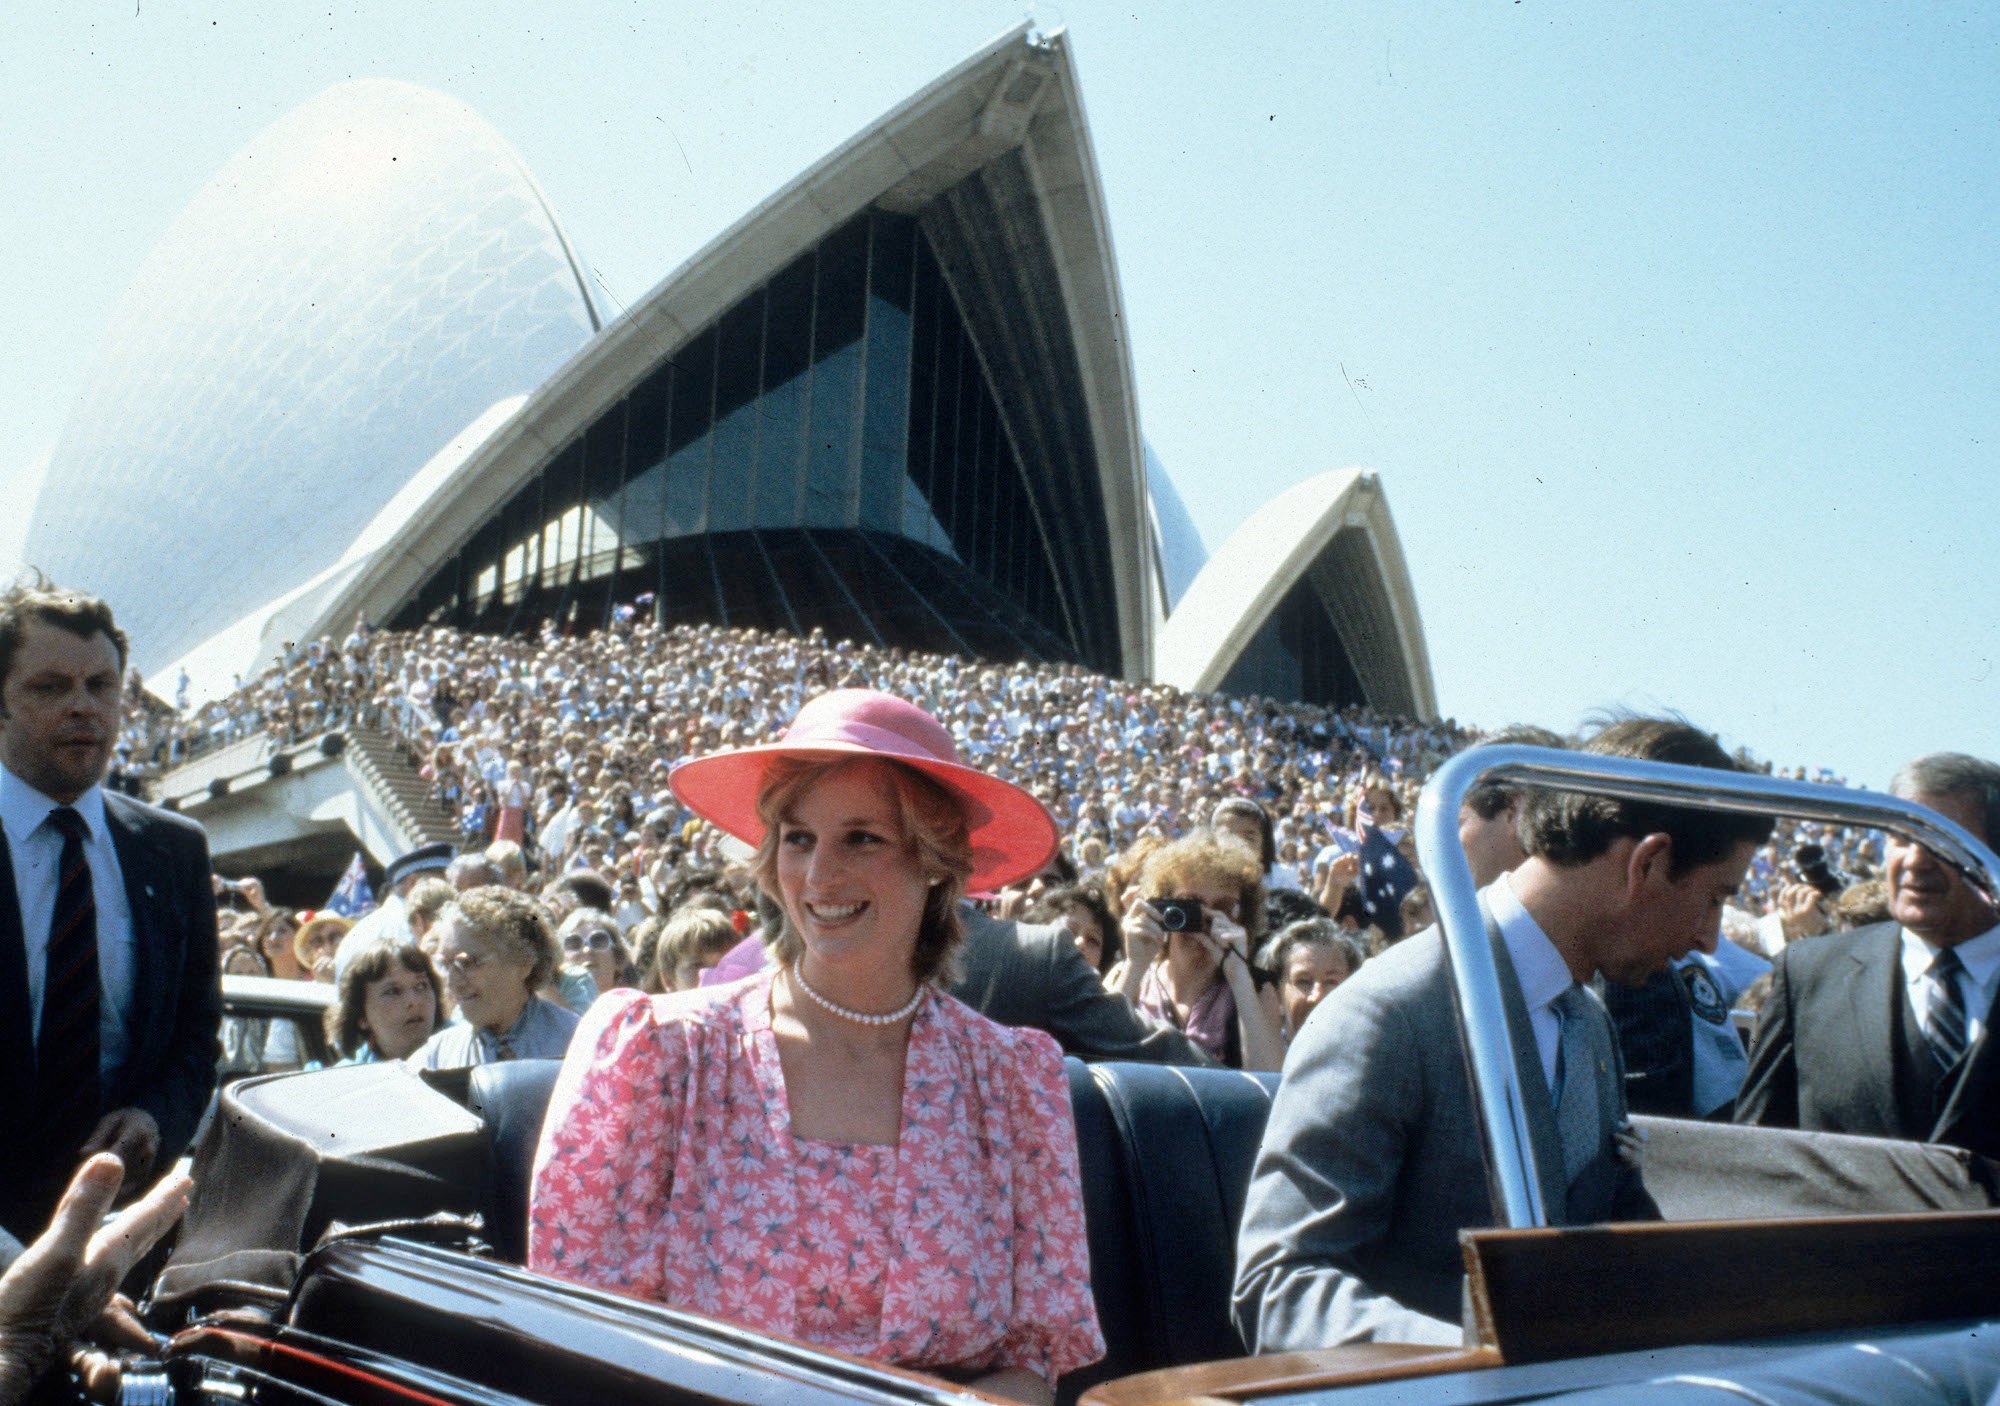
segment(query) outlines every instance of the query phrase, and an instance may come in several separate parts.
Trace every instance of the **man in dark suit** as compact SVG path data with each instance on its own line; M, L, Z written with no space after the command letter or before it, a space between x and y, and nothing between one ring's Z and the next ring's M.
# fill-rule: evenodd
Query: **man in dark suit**
M1183 1034L1140 1015L1125 998L1110 993L1061 924L1034 924L994 917L967 903L959 909L967 938L959 954L959 975L950 988L952 995L1000 1024L1042 1029L1057 1038L1065 1053L1092 1060L1129 1060L1182 1064L1213 1064L1211 1058Z
M1459 1343L1463 1271L1457 1235L1494 1219L1441 932L1432 927L1368 962L1312 1012L1291 1047L1249 1188L1238 1244L1234 1321L1252 1352L1303 1350L1356 1341ZM1583 984L1599 974L1614 982L1636 984L1695 947L1714 947L1722 909L1771 825L1766 819L1558 792L1530 791L1520 835L1528 858L1480 893L1514 1045L1543 1202L1553 1224L1657 1217L1633 1162L1617 1047L1604 1008ZM1631 718L1602 730L1582 751L1734 770L1736 765L1711 738L1682 722Z
M1891 921L1791 943L1779 955L1770 996L1763 1007L1736 1118L1742 1122L1947 1143L2000 1159L2000 1047L1988 1030L2000 970L2000 917L1972 887L1923 847L1891 837L1885 854ZM1903 768L1890 784L1893 793L1928 806L1992 845L2000 833L2000 766L1961 753L1924 756Z
M24 1240L38 1233L79 1161L98 1151L116 1152L135 1191L186 1146L214 1086L220 1004L215 913L205 837L194 823L105 790L101 785L119 729L126 642L105 603L37 582L0 594L0 1119L15 1148L0 1164L0 1224Z

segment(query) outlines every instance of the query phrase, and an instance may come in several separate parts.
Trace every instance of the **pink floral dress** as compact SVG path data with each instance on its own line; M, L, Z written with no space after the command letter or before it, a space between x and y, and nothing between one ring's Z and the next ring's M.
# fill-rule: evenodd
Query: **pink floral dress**
M762 1330L905 1366L981 1371L1023 1366L1049 1381L1104 1354L1091 1293L1075 1135L1059 1047L1045 1033L999 1027L950 997L934 992L914 1017L906 1061L900 1140L893 1147L794 1139L770 1010L771 970L738 982L659 997L619 991L598 1000L577 1031L553 1095L538 1154L530 1216L529 1267L547 1274L689 1308Z

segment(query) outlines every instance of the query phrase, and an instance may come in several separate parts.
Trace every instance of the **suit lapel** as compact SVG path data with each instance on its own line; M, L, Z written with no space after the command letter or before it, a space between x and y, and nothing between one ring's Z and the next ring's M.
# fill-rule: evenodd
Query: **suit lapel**
M1902 1067L1903 1053L1896 1042L1897 1006L1901 1000L1898 928L1888 923L1866 941L1854 944L1846 956L1855 965L1847 985L1850 1023L1846 1030L1833 1034L1839 1059L1869 1073L1853 1082L1856 1087L1865 1087L1874 1105L1872 1111L1879 1126L1893 1129L1903 1125L1894 1073Z
M108 791L104 793L106 824L118 859L130 917L133 960L133 997L128 1017L128 1070L146 1068L157 1054L156 1033L162 1013L173 1008L173 1002L165 998L163 960L166 949L159 932L161 901L157 893L158 882L148 862L138 823L139 813L120 803Z
M34 1068L35 1055L31 1032L27 962L20 905L11 860L11 851L4 833L0 831L0 1057L8 1071L21 1071L21 1077L5 1079L6 1091L0 1093L0 1107L13 1100L30 1082L26 1074Z

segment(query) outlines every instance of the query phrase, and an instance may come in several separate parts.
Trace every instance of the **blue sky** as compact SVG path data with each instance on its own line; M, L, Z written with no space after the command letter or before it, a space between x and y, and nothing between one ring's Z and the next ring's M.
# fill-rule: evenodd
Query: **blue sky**
M1601 705L1668 706L1781 764L1826 764L1876 785L1906 756L1947 746L2000 757L1995 521L2000 519L2000 9L1941 5L1600 4L1159 6L877 3L855 10L819 5L326 3L313 7L145 0L99 6L53 0L0 13L0 129L8 132L5 315L14 350L0 388L0 559L16 555L33 482L127 281L171 219L220 163L285 111L345 77L398 76L456 96L480 111L520 152L617 306L636 299L694 247L884 110L1022 18L1071 31L1110 212L1146 428L1212 548L1268 495L1315 472L1358 463L1383 476L1418 591L1443 709L1465 720L1569 725Z

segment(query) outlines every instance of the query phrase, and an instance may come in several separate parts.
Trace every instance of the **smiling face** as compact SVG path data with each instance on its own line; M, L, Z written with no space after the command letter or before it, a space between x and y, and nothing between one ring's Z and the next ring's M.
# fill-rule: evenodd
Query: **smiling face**
M910 971L929 884L902 829L899 806L885 763L862 761L828 770L795 797L779 820L775 873L779 899L794 933L802 940L811 967Z
M402 1059L420 1047L431 1035L437 1002L430 979L423 973L412 971L397 963L384 975L368 982L364 996L361 1029L381 1058Z
M1981 934L1994 925L1997 916L1965 881L1922 846L1893 835L1887 837L1885 868L1891 918L1936 947L1951 947ZM1919 793L1908 797L1953 821L1990 844L1991 838L1983 834L1983 819L1977 798L1970 795L1935 795Z
M439 923L439 962L444 971L447 990L462 1017L472 1025L499 1035L511 1029L533 995L529 982L534 970L533 961L511 955L506 944L456 918Z
M112 640L100 631L85 639L59 626L31 618L26 624L7 676L0 686L0 761L17 777L51 799L67 805L103 778L116 735L122 690L118 652Z

